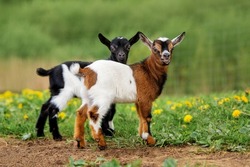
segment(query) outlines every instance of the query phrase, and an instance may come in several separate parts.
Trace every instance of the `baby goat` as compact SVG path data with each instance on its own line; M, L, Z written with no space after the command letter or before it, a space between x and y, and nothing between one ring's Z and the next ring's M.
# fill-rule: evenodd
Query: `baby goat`
M69 100L74 97L82 97L79 93L82 86L83 86L78 77L74 75L69 71L69 67L73 64L78 64L82 68L92 63L89 62L70 61L56 66L54 68L47 70L40 68L37 69L37 74L41 76L49 76L51 97L42 105L40 114L36 124L37 137L44 136L44 128L46 120L49 114L49 119L50 131L53 135L53 139L57 140L61 140L63 138L59 132L57 120L57 113L63 109L66 105ZM128 40L122 37L118 37L114 38L111 42L105 37L100 33L98 36L101 42L108 47L111 53L110 57L107 59L114 61L126 64L129 52L131 46L139 40L139 32L132 37L132 38ZM107 115L103 118L102 125L102 129L105 135L112 136L114 131L114 128L112 120L116 110L115 108L115 104L111 104Z
M139 135L146 141L148 145L154 145L156 142L152 136L150 130L150 123L152 118L151 111L153 101L161 94L164 84L167 78L167 74L168 66L171 62L173 49L183 40L185 33L184 32L175 38L171 40L165 37L161 37L153 41L153 42L140 32L139 34L140 38L151 50L151 55L141 62L129 66L127 65L105 60L99 60L84 68L80 68L79 64L73 64L70 68L70 72L82 75L82 80L84 87L81 91L83 100L81 106L77 111L75 126L74 137L77 142L78 149L85 146L84 133L84 124L87 118L89 118L90 127L92 136L98 143L99 150L102 150L106 148L106 144L101 128L102 118L107 114L110 104L115 103L128 103L135 102L136 107L139 118Z

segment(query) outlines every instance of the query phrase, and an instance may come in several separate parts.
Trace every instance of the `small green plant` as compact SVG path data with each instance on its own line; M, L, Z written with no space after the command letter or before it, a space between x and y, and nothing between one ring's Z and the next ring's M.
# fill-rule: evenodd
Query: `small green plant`
M96 166L101 166L101 164L105 164L107 162L105 158L99 157L94 161L92 162L93 161L78 160L74 160L71 156L69 159L69 166L72 167L78 167L89 166L93 167L91 166L95 167Z
M88 165L88 163L87 163L83 160L79 160L75 161L71 156L69 159L69 167L80 167Z
M163 163L163 167L176 167L177 165L177 161L176 160L172 158L167 158L169 159L165 159Z
M71 156L69 159L69 167L79 167L88 166L93 167L97 166L104 167L121 167L121 166L119 161L115 159L113 159L109 161L104 158L100 157L99 157L94 161L77 160L74 160ZM141 162L140 160L136 160L132 162L127 164L127 165L124 166L126 167L139 167L141 166Z
M108 161L100 165L100 167L120 167L120 163L116 160L114 159L110 161Z

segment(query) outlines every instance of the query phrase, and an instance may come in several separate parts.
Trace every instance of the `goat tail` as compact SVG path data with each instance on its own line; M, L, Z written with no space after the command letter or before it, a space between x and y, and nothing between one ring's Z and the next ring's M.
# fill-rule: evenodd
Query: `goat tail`
M49 76L51 72L51 70L46 70L42 68L37 68L36 73L40 76Z
M70 71L72 74L77 75L79 74L80 67L79 63L73 63L70 67Z

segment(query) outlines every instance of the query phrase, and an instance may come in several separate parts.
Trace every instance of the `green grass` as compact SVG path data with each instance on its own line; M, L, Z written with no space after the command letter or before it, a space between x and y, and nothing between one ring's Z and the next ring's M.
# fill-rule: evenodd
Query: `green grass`
M215 151L217 150L240 151L249 150L250 129L249 90L245 92L232 92L221 94L214 94L198 96L184 96L180 97L162 96L154 102L152 111L153 119L151 126L152 135L157 139L157 147L172 145L184 145L188 144L197 145L204 147L208 147ZM36 139L35 124L39 114L41 105L50 96L48 91L43 92L24 89L19 95L11 92L6 92L0 95L0 136L13 137L27 139ZM138 118L133 104L122 104L117 106L117 113L114 120L116 130L115 137L107 139L109 147L121 148L126 147L139 147L145 144L137 134L138 124ZM75 111L80 103L80 99L72 99L69 103L67 108L59 114L59 125L61 133L69 140L73 140L73 128L75 116ZM91 138L87 129L86 138L90 144L97 145ZM52 138L47 124L45 130L46 137ZM240 110L238 117L232 113ZM188 121L187 117L191 118ZM88 124L86 127L88 129Z

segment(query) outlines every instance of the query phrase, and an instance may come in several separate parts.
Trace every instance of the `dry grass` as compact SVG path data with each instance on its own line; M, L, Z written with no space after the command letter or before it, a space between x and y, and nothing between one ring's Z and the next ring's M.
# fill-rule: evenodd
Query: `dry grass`
M43 60L26 60L28 59L23 60L18 58L10 58L12 59L2 60L0 62L0 92L2 92L8 90L18 92L23 89L26 88L37 90L47 89L49 85L49 81L47 77L41 77L36 74L36 68L41 67L46 68L50 68L57 64L58 64L58 62L54 62L50 61L50 62Z

